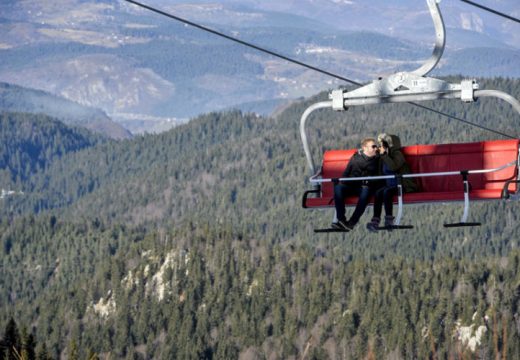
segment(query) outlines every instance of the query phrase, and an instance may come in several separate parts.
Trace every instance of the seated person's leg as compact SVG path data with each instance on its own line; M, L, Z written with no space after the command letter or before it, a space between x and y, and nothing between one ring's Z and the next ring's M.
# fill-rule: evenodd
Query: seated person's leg
M366 226L368 230L372 232L376 232L378 229L380 224L383 204L384 200L384 187L380 187L375 191L374 198L374 205L373 216L370 221Z
M392 216L393 214L393 198L397 193L397 187L386 187L384 190L384 197L383 195L384 200L385 212L387 216Z
M372 192L368 186L361 186L358 190L358 196L359 196L357 204L355 209L350 219L349 218L349 222L353 225L357 224L360 218L363 214L368 204L370 196Z
M381 188L377 189L375 193L373 218L380 218L381 216L384 199L385 190L385 186Z
M349 193L349 189L347 185L343 184L337 184L335 185L334 186L334 199L336 211L337 221L342 221L340 220L346 221L345 214L345 198L348 194Z
M391 227L394 225L394 221L395 219L393 215L393 197L397 192L397 187L387 187L384 192L384 196L385 216L385 227Z

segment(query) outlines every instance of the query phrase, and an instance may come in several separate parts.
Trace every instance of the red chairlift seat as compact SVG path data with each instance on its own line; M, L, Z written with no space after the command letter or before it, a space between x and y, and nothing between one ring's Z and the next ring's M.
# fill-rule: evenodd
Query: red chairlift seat
M494 200L503 198L518 192L519 139L500 140L466 143L431 145L415 145L403 147L402 150L413 174L425 174L415 178L420 186L420 192L403 194L403 204L411 204L441 202L464 201L464 188L461 176L464 171L470 171L467 177L469 184L469 200ZM342 173L351 157L357 150L331 150L324 153L320 175L321 179L329 179L340 178ZM334 207L333 192L333 182L321 182L320 190L308 191L303 195L303 208L323 208ZM471 173L471 170L484 170L500 168L507 164L512 164L498 171L479 173ZM350 197L346 199L346 206L356 205L357 197ZM460 175L426 176L430 173L444 173L455 172ZM316 197L309 197L313 192Z

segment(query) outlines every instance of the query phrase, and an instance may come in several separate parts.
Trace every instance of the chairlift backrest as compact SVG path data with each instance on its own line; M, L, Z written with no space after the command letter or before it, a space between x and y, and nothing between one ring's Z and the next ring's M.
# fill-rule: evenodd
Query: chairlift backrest
M403 152L413 172L420 173L486 169L497 168L516 159L518 155L518 140L495 140L470 143L427 145L416 145L403 148ZM471 174L467 177L473 189L501 190L505 182L515 176L515 167L509 167L500 171L480 174ZM459 176L445 176L443 177L423 177L416 179L424 190L431 192L438 192L452 190L459 190L461 185Z

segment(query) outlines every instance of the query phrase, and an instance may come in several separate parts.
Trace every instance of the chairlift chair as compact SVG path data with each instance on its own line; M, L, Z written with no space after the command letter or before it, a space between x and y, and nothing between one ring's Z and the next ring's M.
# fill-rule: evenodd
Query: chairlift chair
M433 21L436 33L435 47L431 56L422 66L412 72L399 72L384 78L380 78L362 87L349 91L341 89L333 90L329 95L329 101L318 102L308 107L303 113L300 123L300 132L304 150L311 176L309 180L313 188L303 194L302 206L308 209L333 208L333 182L338 181L381 180L396 177L398 182L398 193L397 197L398 211L393 228L411 228L412 226L400 224L403 212L403 204L407 204L464 201L464 210L460 222L444 224L445 227L477 226L481 223L468 222L470 200L518 200L520 196L519 186L520 178L519 172L520 156L519 139L450 144L409 146L402 149L412 170L411 174L401 176L414 178L421 184L421 191L417 193L404 194L400 182L402 178L394 175L358 178L340 178L342 172L349 160L356 150L334 150L325 152L320 170L316 168L309 147L306 129L306 122L311 113L319 109L330 108L335 111L347 111L349 107L389 103L394 103L449 99L459 99L464 102L471 103L482 97L495 97L507 102L520 114L520 102L510 95L499 90L481 90L476 80L462 80L458 85L426 76L438 63L443 53L445 45L445 28L438 4L440 0L426 0ZM357 199L346 199L346 205L354 205ZM333 229L320 229L316 232L325 232L338 231Z

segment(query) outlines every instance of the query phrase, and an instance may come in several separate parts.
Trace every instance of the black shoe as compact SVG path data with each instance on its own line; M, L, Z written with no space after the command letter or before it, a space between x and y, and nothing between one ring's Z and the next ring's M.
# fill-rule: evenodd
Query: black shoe
M344 226L350 230L352 230L355 226L357 223L350 221L352 220L347 220L349 221L346 221Z
M332 222L331 224L331 228L340 230L343 229L339 224L339 222Z
M339 222L335 222L331 224L331 227L337 229L341 230L348 231L352 230L354 226L350 221L342 220L337 221Z

